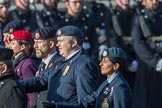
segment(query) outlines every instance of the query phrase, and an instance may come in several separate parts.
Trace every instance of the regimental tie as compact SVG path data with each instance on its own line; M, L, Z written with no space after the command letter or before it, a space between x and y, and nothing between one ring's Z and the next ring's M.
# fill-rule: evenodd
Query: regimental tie
M46 64L43 62L40 64L40 70L42 73L45 69Z

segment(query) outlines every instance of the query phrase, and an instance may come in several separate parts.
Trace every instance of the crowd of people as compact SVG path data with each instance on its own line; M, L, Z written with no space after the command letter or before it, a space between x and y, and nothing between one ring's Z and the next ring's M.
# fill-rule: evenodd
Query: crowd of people
M162 106L161 99L162 101L162 88L160 84L162 81L162 10L162 2L158 0L144 0L134 1L134 5L130 4L130 0L107 0L108 6L102 3L94 0L64 0L64 8L58 8L59 0L37 0L37 2L30 0L0 0L0 102L0 108L10 108L14 107L19 108L161 108Z

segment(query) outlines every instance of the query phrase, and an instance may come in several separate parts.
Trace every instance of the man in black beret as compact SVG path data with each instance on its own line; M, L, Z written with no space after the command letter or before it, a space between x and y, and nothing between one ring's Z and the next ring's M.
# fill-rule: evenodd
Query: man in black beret
M23 87L21 86L20 85L17 81L13 71L13 62L12 58L13 54L13 50L5 48L0 48L0 102L1 102L0 104L0 108L12 108L14 106L16 108L27 108L27 98L26 93Z
M48 74L48 72L44 72L44 76L43 74L38 78L34 80L29 81L22 81L21 84L23 84L27 91L29 92L35 89L39 90L41 88L48 85L48 89L47 100L49 101L53 101L57 102L62 101L76 101L76 100L80 101L84 96L88 95L93 91L97 89L98 85L98 79L100 76L99 66L97 64L87 53L82 47L84 36L82 32L78 27L69 25L71 26L65 26L59 29L58 30L56 34L57 34L57 45L58 51L62 58L59 62L60 63L56 63L56 67L51 71L50 71L49 75L45 77L45 74ZM35 47L36 49L36 43L38 48L38 43L42 41L40 39L39 42L35 41ZM42 48L43 50L43 47L39 46L39 50L36 51L38 54ZM41 38L41 35L36 36ZM50 41L49 44L53 44ZM42 45L44 45L43 42ZM46 47L48 46L43 46Z
M46 78L46 74L49 74L49 70L53 69L55 66L55 61L59 56L58 52L56 50L56 46L57 40L55 34L56 34L56 30L51 27L44 27L37 30L36 31L33 35L34 41L34 45L35 53L37 58L41 59L41 64L40 62L39 68L36 74L36 77L28 81L36 81L38 79L42 78L42 81L45 76ZM41 87L41 89L37 89L37 86L34 87L35 91L35 92L39 92L37 94L36 104L36 108L43 108L41 101L45 101L47 97L47 86L45 87ZM33 89L29 87L29 89ZM31 82L30 84L32 84Z

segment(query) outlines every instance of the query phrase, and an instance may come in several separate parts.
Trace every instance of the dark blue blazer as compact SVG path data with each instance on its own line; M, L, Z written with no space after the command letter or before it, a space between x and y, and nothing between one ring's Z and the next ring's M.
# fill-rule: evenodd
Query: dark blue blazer
M92 93L92 91L93 91L97 90L98 86L98 79L100 75L99 67L97 63L90 58L90 57L83 49L80 51L68 60L67 61L63 61L62 58L57 58L59 59L55 61L56 65L54 69L49 72L44 72L41 76L35 77L31 79L23 81L21 81L21 84L26 88L27 92L31 92L41 90L48 85L48 93L47 100L50 101L54 100L55 102L60 101L73 101L80 100L84 97Z
M81 100L76 102L77 101L69 102L59 102L55 103L55 106L58 108L101 108L102 103L104 98L106 97L108 99L108 103L110 108L130 108L131 106L132 96L132 92L130 87L125 79L121 73L119 73L113 80L109 85L107 81L107 80L102 83L98 90L93 92L92 95L89 95L85 97ZM107 92L106 90L107 87Z
M106 96L108 99L109 106L112 108L130 108L131 104L132 92L130 87L128 83L125 79L121 73L119 73L108 86L106 84L107 80L104 82L103 83L100 87L96 93L94 91L94 95L96 94L97 99L96 102L96 108L100 108L103 101L104 96L102 96L105 91L105 86L108 89L107 92Z

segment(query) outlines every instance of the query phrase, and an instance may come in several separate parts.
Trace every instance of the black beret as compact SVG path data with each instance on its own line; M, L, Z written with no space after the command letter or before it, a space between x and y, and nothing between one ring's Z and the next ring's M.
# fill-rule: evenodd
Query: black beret
M4 28L3 29L3 33L10 33L10 34L17 30L21 30L24 29L24 24L19 20L14 20L6 24Z
M34 39L47 39L54 38L56 34L56 30L54 28L50 27L44 27L39 29L34 33L34 37L33 35Z
M12 60L12 58L14 53L12 49L4 48L0 48L0 61Z
M102 55L102 59L104 57L114 58L117 58L126 59L127 56L126 55L125 51L120 48L114 47L110 47L112 48L108 48L108 49L103 51Z
M84 34L83 33L78 27L69 25L70 26L65 26L59 29L58 30L56 35L59 36L74 36L79 38L82 39L84 38Z

